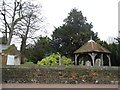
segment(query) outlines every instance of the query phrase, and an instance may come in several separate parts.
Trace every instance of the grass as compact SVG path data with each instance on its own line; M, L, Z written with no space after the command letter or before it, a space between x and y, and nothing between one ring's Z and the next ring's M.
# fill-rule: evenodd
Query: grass
M26 62L23 64L35 64L32 62Z

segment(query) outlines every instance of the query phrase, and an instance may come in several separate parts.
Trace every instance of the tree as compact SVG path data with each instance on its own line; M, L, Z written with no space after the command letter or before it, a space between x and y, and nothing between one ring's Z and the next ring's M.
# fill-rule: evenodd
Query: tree
M6 46L6 37L4 36L0 38L0 44L5 44Z
M0 9L0 15L1 19L0 20L2 23L3 28L2 26L0 30L3 34L4 33L6 43L9 45L10 45L12 39L16 24L24 18L26 16L22 15L20 17L20 12L22 8L23 3L22 5L21 2L21 0L17 1L19 0L16 0L12 3L14 4L8 4L3 0L3 2Z
M111 62L112 66L120 66L120 38L116 38L116 40L119 42L110 44L106 43L108 42L102 41L97 41L97 43L98 43L110 51L111 51L111 56L110 54L111 58ZM106 58L103 59L106 60L108 59ZM105 61L105 62L106 62L107 61Z
M74 54L72 53L81 46L90 39L91 35L95 41L100 39L97 37L97 33L95 33L92 31L91 30L93 26L91 22L90 24L85 21L87 21L86 17L83 16L81 11L78 11L78 10L74 8L75 9L72 9L70 13L69 13L67 18L63 21L66 23L61 26L57 28L56 27L54 33L53 31L52 40L52 45L55 50L53 51L55 52L59 52L63 55L65 55L70 57Z
M26 54L25 55L28 59L28 60L33 62L36 63L38 63L36 62L46 57L52 53L51 50L51 44L50 46L51 40L47 37L40 37L39 39L35 44L35 45L28 46L28 48L26 50Z
M112 62L114 66L120 66L120 38L116 38L117 42L118 43L113 43L109 45L109 49L110 49L112 53L111 56Z
M16 26L16 29L14 33L17 37L18 35L20 39L21 37L21 49L20 49L22 54L23 54L24 56L26 47L27 41L28 40L36 40L34 39L38 38L38 34L36 34L37 31L41 31L40 30L43 24L42 23L43 21L41 13L41 7L40 5L36 5L32 3L28 2L25 2L23 6L20 14L23 15L27 16L19 22Z
M34 40L39 37L39 34L38 33L36 34L37 31L41 31L41 29L43 26L43 18L41 14L41 5L34 4L29 2L23 2L20 0L14 0L14 3L12 4L7 4L4 0L0 11L2 19L1 19L3 26L1 29L1 32L5 34L4 37L5 42L4 40L4 42L9 45L10 45L13 35L18 36L21 40L21 46L20 50L23 55L25 54L25 50L27 45L27 41Z

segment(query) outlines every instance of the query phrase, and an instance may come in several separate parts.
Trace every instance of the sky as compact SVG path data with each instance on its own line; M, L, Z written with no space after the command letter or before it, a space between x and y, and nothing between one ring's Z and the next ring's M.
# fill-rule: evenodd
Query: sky
M98 38L99 36L101 40L106 40L110 37L117 37L118 35L118 4L119 0L31 0L38 3L41 3L42 7L43 14L42 12L42 14L46 17L49 24L48 23L47 29L50 34L52 34L53 29L54 31L54 26L56 27L63 26L61 25L65 23L63 21L66 17L67 19L68 13L72 10L70 9L76 8L79 10L77 11L82 11L83 15L83 16L87 17L87 22L90 23L92 22L93 28L92 30L95 32L98 32Z
M92 22L93 28L91 29L95 32L98 32L98 37L102 40L107 40L109 36L110 37L117 37L118 35L118 1L120 0L30 0L35 3L43 5L42 6L42 15L46 17L46 23L47 21L46 28L47 32L48 30L48 36L50 36L54 30L54 26L55 27L63 26L61 25L65 23L63 21L66 17L67 19L68 13L72 10L70 9L76 8L79 10L77 11L82 11L83 15L83 16L87 17L87 22L90 23ZM25 1L27 0L22 0ZM0 35L1 37L1 33ZM0 0L1 1L3 0Z

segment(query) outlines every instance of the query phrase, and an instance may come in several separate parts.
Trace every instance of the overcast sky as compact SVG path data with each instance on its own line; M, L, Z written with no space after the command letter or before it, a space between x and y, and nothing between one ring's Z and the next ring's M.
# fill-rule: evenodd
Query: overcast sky
M49 34L52 34L53 29L54 31L54 26L57 27L61 26L63 24L63 20L67 17L68 13L72 10L70 9L76 8L80 11L82 11L83 15L83 16L87 17L87 22L90 23L92 22L93 26L93 29L91 29L95 32L98 32L98 38L99 36L101 40L107 40L108 37L117 37L118 33L118 1L120 0L31 0L34 2L41 3L42 7L42 14L45 16L48 23L46 26L47 30ZM24 1L26 0L22 0ZM1 1L3 0L0 0Z
M58 27L62 25L63 24L63 20L67 17L68 13L70 12L72 8L76 7L79 11L82 11L83 15L83 16L87 17L87 22L92 22L93 26L93 29L91 29L95 32L98 32L98 36L99 36L101 40L107 40L108 37L117 37L118 35L118 1L120 0L32 0L32 1L36 2L35 1L42 4L43 15L46 17L49 24L47 28L50 33L54 30L53 26Z

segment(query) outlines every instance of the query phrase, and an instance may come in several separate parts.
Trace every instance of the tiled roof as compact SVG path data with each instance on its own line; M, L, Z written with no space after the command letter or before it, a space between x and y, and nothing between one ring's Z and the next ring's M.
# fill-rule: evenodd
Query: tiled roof
M94 41L92 40L90 40L81 47L74 52L75 53L87 53L92 52L105 53L112 53L110 51L98 44Z

